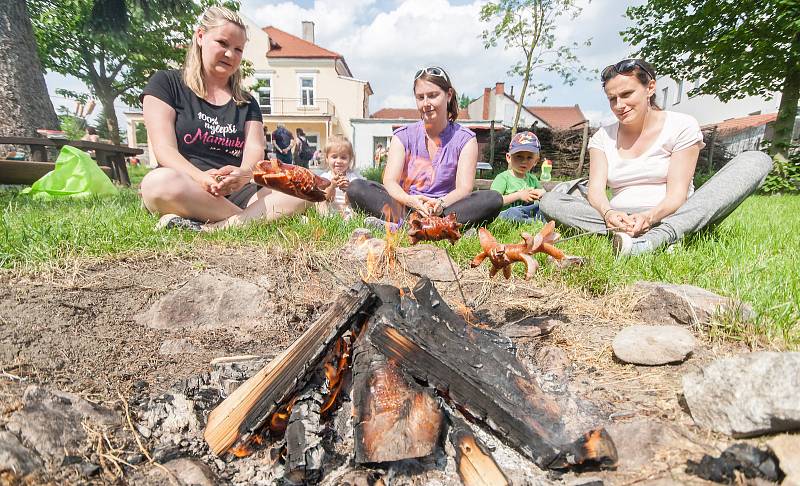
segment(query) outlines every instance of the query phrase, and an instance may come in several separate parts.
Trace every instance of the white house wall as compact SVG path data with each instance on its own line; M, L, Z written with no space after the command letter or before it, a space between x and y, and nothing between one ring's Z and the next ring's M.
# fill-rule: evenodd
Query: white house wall
M770 101L766 97L750 96L740 99L723 102L714 96L708 95L688 96L688 92L695 87L694 82L684 81L682 93L679 100L676 95L678 91L678 82L668 77L659 77L656 83L656 100L660 107L666 110L679 112L688 114L696 118L700 125L704 125L721 122L728 119L744 117L749 115L774 113L778 111L780 99L780 93L773 93L773 97ZM663 90L666 86L668 97L665 104Z
M356 167L360 170L372 167L373 163L374 152L373 145L374 137L386 137L390 139L392 136L394 126L398 126L415 123L415 120L396 120L374 119L351 119L353 129L351 141L353 142L356 159Z

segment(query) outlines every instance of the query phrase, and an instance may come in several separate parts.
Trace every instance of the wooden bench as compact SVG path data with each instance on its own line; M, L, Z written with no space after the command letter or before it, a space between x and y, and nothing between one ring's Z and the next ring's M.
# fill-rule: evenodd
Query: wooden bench
M54 147L59 149L66 144L86 151L93 150L98 164L111 178L126 186L130 186L130 181L125 160L125 156L136 156L144 153L141 149L118 145L94 142L30 137L0 137L0 145L28 146L30 153L30 160L21 161L9 160L4 160L0 168L0 183L15 184L30 184L42 176L33 177L44 169L46 164L50 165L50 171L54 167L54 163L47 163L47 147Z

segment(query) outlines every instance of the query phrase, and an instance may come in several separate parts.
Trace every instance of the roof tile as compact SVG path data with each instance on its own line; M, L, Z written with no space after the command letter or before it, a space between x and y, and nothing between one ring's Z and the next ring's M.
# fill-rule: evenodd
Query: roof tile
M263 28L270 38L270 48L266 55L269 58L327 58L334 59L343 58L340 54L323 48L317 45L290 34L271 26Z
M557 130L564 130L574 128L587 120L578 105L572 106L527 106L526 108L537 117L541 119L551 127Z

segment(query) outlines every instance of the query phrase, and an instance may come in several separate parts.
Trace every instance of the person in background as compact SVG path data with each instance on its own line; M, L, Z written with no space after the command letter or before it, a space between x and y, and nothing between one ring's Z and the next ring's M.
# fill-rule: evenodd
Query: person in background
M100 142L100 137L95 128L91 126L87 126L85 135L80 140L93 142L98 143Z
M324 151L325 163L328 171L322 174L322 177L329 179L332 183L326 191L327 201L318 204L317 208L320 213L326 215L336 213L340 214L346 221L352 218L353 212L346 194L352 181L364 178L354 170L355 158L352 145L344 136L334 135L328 138Z
M276 156L279 161L284 163L291 164L293 163L292 156L296 142L291 132L286 128L284 124L278 124L276 129L272 134L272 139Z
M307 168L309 167L309 162L313 157L314 151L309 144L303 129L298 127L296 130L296 134L295 139L296 143L294 152L295 156L295 164Z
M381 167L385 163L387 152L382 143L378 143L375 150L374 157L374 167Z
M527 224L544 220L539 214L538 201L545 193L540 182L532 171L540 161L540 142L534 133L527 131L517 133L512 139L506 157L509 169L497 175L491 185L491 189L500 193L503 197L504 210L499 213L499 218Z
M720 222L761 185L772 168L772 160L767 154L755 151L739 154L695 192L693 184L693 177L699 153L704 144L699 124L691 115L661 110L655 102L656 74L650 64L641 59L625 59L604 69L601 74L601 81L611 109L617 119L617 123L600 128L589 141L590 166L587 198L555 192L547 192L540 201L540 209L547 219L586 231L612 234L612 248L617 257L640 255L676 243L686 234L695 232ZM612 200L607 199L606 186L612 190Z
M149 172L141 183L142 198L148 210L162 215L156 228L181 228L195 231L219 229L257 219L271 220L305 210L311 204L298 198L257 186L250 182L255 164L263 157L265 146L261 111L257 101L243 88L240 66L244 47L247 40L245 22L237 13L222 7L210 7L203 14L192 38L182 70L158 71L152 76L140 97L149 138L160 166Z
M458 116L458 98L448 74L440 67L432 66L417 70L412 87L420 118L419 122L395 130L390 146L383 178L384 185L368 180L356 180L351 183L348 195L353 206L372 216L368 224L382 225L381 218L397 221L403 219L409 211L418 211L422 216L455 214L461 224L485 224L495 219L502 206L502 196L494 191L473 191L478 153L478 145L473 132L455 122Z

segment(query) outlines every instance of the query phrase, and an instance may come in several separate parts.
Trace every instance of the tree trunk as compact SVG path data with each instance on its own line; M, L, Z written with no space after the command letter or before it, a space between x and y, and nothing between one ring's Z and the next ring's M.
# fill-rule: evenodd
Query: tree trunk
M520 91L520 97L517 106L513 125L511 131L511 137L513 138L516 134L520 116L530 78L533 52L535 44L534 42L527 59L526 69L522 87Z
M98 93L106 119L107 127L109 131L110 140L114 144L120 144L120 138L119 125L114 105L115 97L102 95Z
M787 157L797 113L798 102L800 98L800 33L797 33L792 43L791 53L787 64L786 75L777 117L774 127L773 142L771 146L772 154Z
M41 65L38 56L36 42L25 0L0 0L0 115L0 136L37 136L36 129L42 128L59 129L59 122L48 94Z

